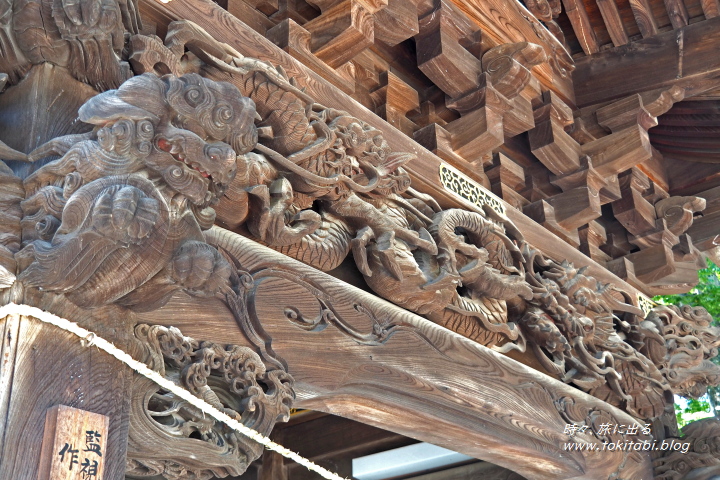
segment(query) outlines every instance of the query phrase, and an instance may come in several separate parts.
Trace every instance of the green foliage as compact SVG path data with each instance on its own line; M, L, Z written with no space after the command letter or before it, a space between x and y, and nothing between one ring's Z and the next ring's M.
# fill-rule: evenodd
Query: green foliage
M659 303L678 305L682 304L703 306L714 318L716 323L720 317L720 267L709 261L709 267L698 272L700 280L697 286L687 293L683 294L657 296L653 299Z
M694 399L688 400L684 408L676 402L675 407L675 412L679 428L681 428L693 421L711 416L710 410L711 410L709 401L704 401L702 398L698 400Z
M683 294L656 296L653 300L658 303L678 305L682 304L702 306L713 316L715 325L720 326L720 274L720 267L708 261L708 267L698 272L700 281L697 286L687 293ZM676 401L675 409L678 423L681 427L693 420L710 415L712 405L720 408L720 387L708 387L708 401L696 400L689 400L686 408L679 407ZM720 365L720 355L711 360ZM720 420L720 411L716 408L715 414Z

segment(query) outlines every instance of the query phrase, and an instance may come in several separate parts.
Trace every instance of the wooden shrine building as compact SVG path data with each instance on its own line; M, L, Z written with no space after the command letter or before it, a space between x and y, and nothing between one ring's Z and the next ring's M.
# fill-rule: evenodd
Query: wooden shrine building
M459 0L95 0L0 0L0 357L0 480L209 480L215 478L290 480L319 478L204 412L205 405L349 478L349 459L421 441L458 451L478 461L417 479L717 480L720 476L720 420L700 420L678 432L672 396L698 397L720 382L720 366L712 362L720 346L720 330L702 306L656 306L652 296L692 290L707 259L720 259L720 3L716 0ZM106 352L103 339L150 368L142 375ZM51 314L86 329L77 335L48 322Z

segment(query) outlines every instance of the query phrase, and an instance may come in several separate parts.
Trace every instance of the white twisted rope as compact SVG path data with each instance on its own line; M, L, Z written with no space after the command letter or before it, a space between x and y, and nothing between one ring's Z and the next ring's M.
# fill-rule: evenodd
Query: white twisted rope
M205 413L247 437L284 456L330 480L348 480L320 466L292 451L276 443L269 438L237 421L191 393L187 390L166 379L143 363L138 361L106 340L70 321L35 307L11 303L0 307L0 319L10 315L19 315L28 316L58 327L79 337L86 347L95 346L109 354L142 375L196 407Z

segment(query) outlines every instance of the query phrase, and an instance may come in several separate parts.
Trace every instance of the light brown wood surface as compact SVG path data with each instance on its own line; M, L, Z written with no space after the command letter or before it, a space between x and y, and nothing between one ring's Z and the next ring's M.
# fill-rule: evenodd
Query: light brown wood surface
M4 362L0 377L12 379L7 408L3 413L4 439L0 452L0 478L19 480L38 480L38 470L48 409L61 404L104 415L110 418L103 459L105 480L116 480L124 477L129 409L128 389L131 371L121 367L117 361L103 352L82 346L76 336L30 318L20 317L17 335L14 364ZM65 477L44 476L43 480Z
M104 480L105 460L107 456L106 444L108 436L109 417L64 405L56 405L48 410L46 417L41 454L39 464L38 480Z
M477 207L446 190L440 181L439 175L440 159L349 97L331 86L327 82L273 45L246 25L210 1L200 0L192 2L172 2L165 4L150 0L145 0L140 3L144 16L161 24L183 18L192 18L222 42L226 42L243 54L280 65L320 103L347 111L353 115L382 130L384 137L394 150L415 154L418 158L405 166L411 175L414 187L421 191L431 192L440 204L445 207L454 206L472 210ZM542 249L551 257L570 261L577 265L587 265L590 273L602 281L615 284L631 291L635 289L578 251L567 248L567 243L555 235L549 235L548 231L522 213L512 208L508 208L508 216L515 223L530 244ZM480 183L485 181L470 169L463 171Z
M208 238L255 274L257 284L248 308L256 329L261 328L276 353L286 359L296 383L297 406L337 414L456 450L512 469L531 478L597 478L597 472L610 472L617 468L619 459L612 455L562 453L564 422L554 403L563 397L575 401L574 412L597 407L618 419L626 415L604 403L547 377L538 372L366 293L235 234L213 228ZM248 341L237 329L235 321L223 307L212 301L190 301L186 296L175 297L164 309L140 315L141 321L178 326L185 334L225 342L242 344ZM322 292L323 302L332 306L345 324L365 339L373 329L373 323L391 328L393 332L387 339L367 344L359 343L333 326L314 332L295 327L287 316L290 307L308 321L320 314L321 306L311 289ZM649 467L640 464L626 467L643 470ZM279 291L289 300L278 302ZM176 311L184 311L185 315L178 317Z

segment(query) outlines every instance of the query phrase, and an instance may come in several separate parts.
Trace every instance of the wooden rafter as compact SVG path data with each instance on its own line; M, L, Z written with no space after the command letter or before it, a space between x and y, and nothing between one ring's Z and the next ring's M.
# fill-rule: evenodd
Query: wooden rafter
M595 55L578 60L574 76L578 105L590 105L624 97L633 93L646 91L677 84L684 87L693 88L708 79L720 76L720 56L716 55L720 48L720 18L713 19L690 25L674 31L661 33L650 39L645 39Z
M645 38L656 35L658 32L657 22L653 15L650 4L648 0L629 0L629 3L641 34Z
M701 5L706 19L714 18L715 17L720 16L720 2L717 0L701 0Z
M563 4L566 12L575 32L577 38L583 50L588 56L599 52L599 44L583 2L579 0L563 0Z
M624 26L615 0L597 0L597 4L603 18L606 27L614 45L619 46L627 44L629 40Z

